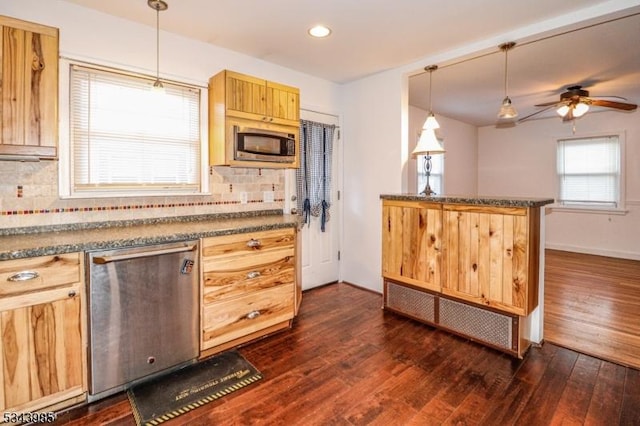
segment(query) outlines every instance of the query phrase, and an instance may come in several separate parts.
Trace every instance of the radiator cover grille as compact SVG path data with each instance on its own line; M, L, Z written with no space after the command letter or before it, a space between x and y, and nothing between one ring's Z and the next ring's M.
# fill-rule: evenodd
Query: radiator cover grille
M439 303L439 321L440 325L450 330L458 332L504 349L511 350L513 345L513 339L512 335L513 325L513 319L511 317L444 298L440 298Z
M393 311L486 344L517 356L521 358L528 345L523 344L520 340L519 318L514 315L504 314L478 306L460 302L448 296L419 289L391 281L385 279L384 307Z
M431 322L435 322L435 297L431 294L403 286L388 282L386 296L386 306L391 309L401 312L418 319Z

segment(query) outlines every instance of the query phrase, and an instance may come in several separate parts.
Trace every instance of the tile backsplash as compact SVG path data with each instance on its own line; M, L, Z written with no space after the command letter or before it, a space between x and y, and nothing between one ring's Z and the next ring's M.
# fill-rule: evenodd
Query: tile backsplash
M224 213L279 209L283 209L284 191L284 171L280 169L260 169L217 167L210 167L209 180L210 195L134 197L71 199L60 199L58 195L58 161L24 162L0 161L0 228L26 227L88 222L153 218L200 214ZM263 196L265 191L273 191L274 201L264 203Z

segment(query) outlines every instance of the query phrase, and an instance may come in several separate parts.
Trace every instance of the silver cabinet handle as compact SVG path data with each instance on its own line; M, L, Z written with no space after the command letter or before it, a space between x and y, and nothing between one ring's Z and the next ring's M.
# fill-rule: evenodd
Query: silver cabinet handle
M247 272L246 278L249 279L253 279L258 277L262 274L258 271L252 271L248 273Z
M39 277L38 273L34 271L24 271L17 273L8 277L7 281L13 282L17 282L33 280Z
M126 260L145 257L176 253L192 251L198 246L195 245L185 245L187 246L173 248L145 251L130 254L126 254L107 256L98 256L93 258L93 263L98 264L105 264L110 262Z
M256 311L253 311L249 312L246 316L247 319L254 319L260 316L261 315L260 311L254 310Z
M260 240L257 240L252 238L246 243L247 247L254 248L262 247L260 246L262 245Z

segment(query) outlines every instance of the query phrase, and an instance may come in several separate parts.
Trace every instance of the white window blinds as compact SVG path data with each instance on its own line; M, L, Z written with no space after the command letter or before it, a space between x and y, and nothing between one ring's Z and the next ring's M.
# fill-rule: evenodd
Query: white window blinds
M70 72L70 127L72 186L72 193L115 191L141 193L158 192L181 193L194 193L200 190L201 145L200 140L200 90L194 87L184 86L163 82L165 89L164 94L151 90L153 80L146 78L76 65L72 65Z
M619 136L609 136L558 140L557 167L559 182L559 201L566 205L583 205L609 207L618 207L620 202L620 147Z

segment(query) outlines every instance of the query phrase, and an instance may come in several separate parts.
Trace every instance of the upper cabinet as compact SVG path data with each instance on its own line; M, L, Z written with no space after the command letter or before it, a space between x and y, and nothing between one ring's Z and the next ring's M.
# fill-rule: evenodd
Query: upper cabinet
M209 164L216 165L268 168L298 168L299 160L300 94L297 88L226 70L224 70L209 79ZM272 132L294 136L296 143L295 160L288 162L247 160L235 158L235 133L238 129L255 129L259 131Z
M58 29L7 17L0 16L1 67L0 84L1 97L0 102L0 115L2 136L0 142L0 156L25 156L52 159L57 158L58 50Z
M211 81L215 92L222 90L226 104L226 115L263 122L295 126L299 126L299 89L281 84L226 70L213 77Z

